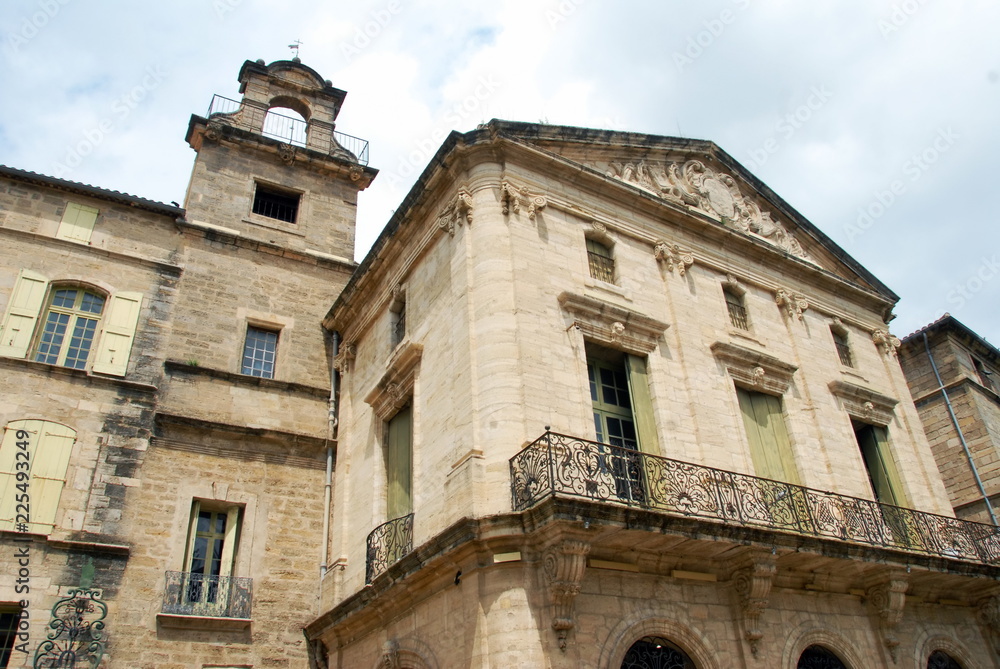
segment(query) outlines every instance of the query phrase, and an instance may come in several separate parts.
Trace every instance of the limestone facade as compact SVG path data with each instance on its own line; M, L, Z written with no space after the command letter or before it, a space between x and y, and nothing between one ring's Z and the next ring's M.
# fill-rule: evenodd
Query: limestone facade
M1000 459L998 452L1000 441L1000 354L996 348L948 314L904 339L900 351L900 359L915 403L957 517L994 524L987 509L986 497L994 509L993 517L1000 513L996 508L1000 503Z

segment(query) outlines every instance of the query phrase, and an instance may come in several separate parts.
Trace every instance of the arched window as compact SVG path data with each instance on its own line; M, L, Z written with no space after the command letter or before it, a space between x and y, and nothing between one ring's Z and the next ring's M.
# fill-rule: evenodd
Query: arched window
M95 292L78 287L55 287L50 294L34 355L35 361L85 370L105 306L106 298Z
M622 662L621 669L696 669L695 663L683 650L665 638L652 636L647 636L634 643L629 649Z
M927 664L927 669L962 669L962 667L957 661L944 651L936 650L929 656Z
M813 645L806 648L801 655L796 666L799 669L848 669L841 659L831 651L821 646Z
M288 107L274 106L266 114L263 126L262 134L296 146L307 146L307 121L300 113Z

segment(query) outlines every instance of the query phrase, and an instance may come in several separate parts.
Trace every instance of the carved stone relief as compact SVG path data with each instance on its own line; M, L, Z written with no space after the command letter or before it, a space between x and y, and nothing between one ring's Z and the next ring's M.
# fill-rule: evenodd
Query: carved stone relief
M744 637L750 645L753 656L757 655L763 634L759 627L760 616L767 608L773 580L776 570L775 558L770 552L754 551L745 561L745 565L733 573L733 584L740 604L744 625Z
M772 219L770 212L764 211L751 199L742 194L736 181L731 175L715 171L696 159L683 162L648 162L641 160L634 162L610 162L605 175L631 183L671 202L699 210L733 228L761 239L796 257L813 262L795 237L778 221Z
M501 184L501 198L502 214L506 216L512 213L519 214L523 206L527 212L529 220L534 220L538 211L547 206L547 198L543 195L536 195L532 193L525 187L516 186L504 180Z
M673 272L676 268L679 276L684 276L688 267L692 265L694 261L693 253L687 251L683 251L678 244L671 244L662 240L655 243L654 248L654 255L657 261L663 263L670 272Z
M901 346L901 341L896 337L888 332L888 330L878 329L872 330L872 340L883 354L890 357L895 356L899 347Z
M338 353L334 360L333 365L336 370L343 375L348 372L351 364L356 356L356 345L352 342L346 342L342 344Z
M783 308L789 318L796 318L800 321L804 319L804 312L809 306L807 299L802 295L791 292L784 289L778 289L775 296L775 301L778 306Z
M454 236L456 227L465 224L471 225L472 221L473 201L471 194L463 187L459 189L456 195L441 211L438 216L437 221L438 227L447 231L449 235Z
M873 617L877 622L882 639L894 663L898 661L898 648L900 641L896 635L895 630L902 617L908 583L905 572L893 571L879 575L869 586L866 591L869 608Z
M565 540L545 552L542 564L544 577L548 587L548 592L553 612L552 626L557 635L560 649L565 651L568 632L574 627L574 607L575 597L579 594L580 586L586 566L586 558L590 549L590 544L576 540Z

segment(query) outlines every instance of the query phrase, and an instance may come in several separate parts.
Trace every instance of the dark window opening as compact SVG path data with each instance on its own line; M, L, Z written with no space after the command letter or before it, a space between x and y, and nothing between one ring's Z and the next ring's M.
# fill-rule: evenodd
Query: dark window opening
M252 211L255 214L291 223L296 221L300 195L281 191L257 184Z
M8 667L10 660L12 651L15 645L21 611L18 606L0 606L0 667Z
M663 637L651 636L640 639L631 646L625 656L621 665L622 669L696 669L696 665L688 655L678 646Z
M831 331L840 361L844 366L854 368L854 363L848 340L846 335L832 330Z
M840 658L829 650L821 646L813 645L805 649L799 659L796 665L797 669L846 669L846 666Z
M742 297L729 289L724 289L724 294L730 321L733 327L743 330L749 330L749 324L746 309Z

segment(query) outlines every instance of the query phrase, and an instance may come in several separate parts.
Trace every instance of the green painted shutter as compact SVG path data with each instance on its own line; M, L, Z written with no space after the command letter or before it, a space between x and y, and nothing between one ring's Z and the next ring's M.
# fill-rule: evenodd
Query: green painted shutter
M0 333L0 356L22 358L26 356L34 333L35 325L44 302L48 281L44 276L22 269L14 287Z
M226 530L221 558L220 577L227 577L231 575L233 570L236 545L238 537L239 507L234 506L227 509Z
M76 241L85 243L89 243L99 210L95 208L74 203L68 203L56 234L58 238Z
M633 416L635 421L639 444L639 449L644 452L656 455L661 455L658 445L657 432L652 406L645 360L639 357L625 354L625 362L632 405Z
M142 294L137 292L121 292L111 297L103 323L103 329L97 350L97 354L92 371L117 376L125 376L142 300Z
M412 424L412 408L406 407L398 412L388 423L387 473L387 515L390 520L408 515L412 510L411 438Z
M198 520L200 513L200 501L194 499L189 520L188 533L185 551L184 567L184 571L190 573L193 567L192 563L197 531Z
M782 412L781 402L779 398L761 393L752 392L737 388L737 394L751 450L751 456L757 476L792 483L797 483L796 469Z
M899 506L905 506L905 500L902 495L902 487L889 451L887 431L885 427L867 425L856 432L863 459L868 472L873 491L877 500L884 503Z
M28 432L30 475L28 483L30 532L49 534L53 527L60 497L65 484L67 467L77 432L61 424L39 420L21 420L8 423L0 449L0 530L15 530L16 496L20 492L16 487L17 456L16 435L19 430Z

